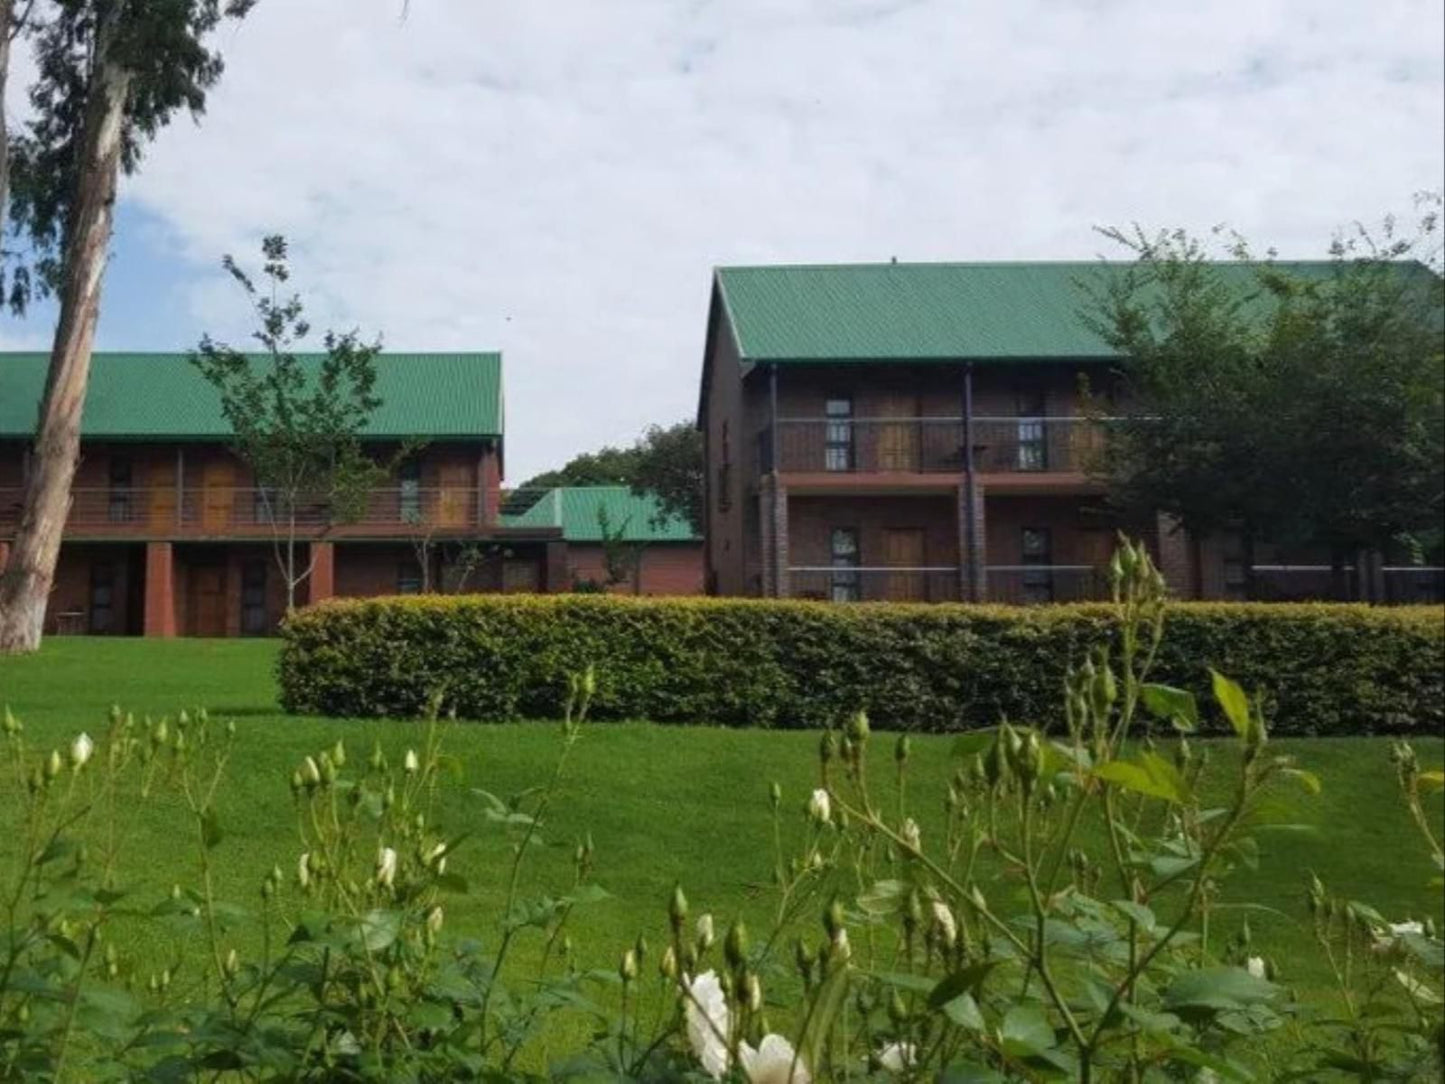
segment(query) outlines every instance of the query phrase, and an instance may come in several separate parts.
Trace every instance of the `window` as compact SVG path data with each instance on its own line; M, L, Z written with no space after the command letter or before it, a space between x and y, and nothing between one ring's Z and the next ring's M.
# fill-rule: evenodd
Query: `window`
M398 565L397 580L397 594L419 594L422 590L422 578L420 566L416 561L403 561Z
M1021 390L1017 397L1018 418L1017 423L1017 469L1021 471L1042 471L1048 468L1048 454L1046 412L1046 396L1043 388Z
M853 423L853 403L850 397L829 398L825 404L825 431L824 435L825 469L829 471L848 471L853 469L854 460Z
M105 634L113 631L114 623L115 581L115 565L105 562L98 562L91 567L89 631L94 634Z
M1022 599L1025 603L1052 602L1054 595L1051 534L1048 528L1034 527L1023 527L1021 534L1021 563L1026 566L1021 575Z
M852 528L833 528L830 533L830 564L834 570L831 574L830 597L833 602L855 602L861 599L861 585L860 574L857 570L859 565L858 531Z
M267 562L263 559L247 560L242 566L241 615L241 632L245 635L261 635L267 631L266 585L267 573Z
M132 484L133 476L130 458L113 456L109 462L108 516L111 523L124 523L131 521L133 508L132 501L133 495Z
M421 472L420 463L414 458L403 462L399 469L399 515L402 523L418 523L422 521L421 502Z
M727 513L732 506L731 485L731 452L729 423L724 419L721 434L721 462L716 471L717 508L720 513Z

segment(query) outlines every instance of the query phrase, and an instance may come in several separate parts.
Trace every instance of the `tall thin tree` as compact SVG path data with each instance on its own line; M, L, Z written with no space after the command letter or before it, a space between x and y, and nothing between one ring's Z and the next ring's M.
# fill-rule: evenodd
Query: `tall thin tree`
M244 17L256 0L51 0L43 13L34 13L30 27L40 71L29 96L37 114L11 148L11 221L35 249L35 288L58 294L59 312L17 531L8 563L0 577L0 654L33 651L39 646L47 598L52 584L80 446L81 422L120 172L137 169L143 145L183 107L198 116L222 70L221 57L206 46L207 39L224 18Z

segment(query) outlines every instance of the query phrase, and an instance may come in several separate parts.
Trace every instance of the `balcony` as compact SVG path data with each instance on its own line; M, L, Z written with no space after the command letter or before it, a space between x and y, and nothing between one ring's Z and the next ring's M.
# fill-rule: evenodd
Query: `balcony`
M963 418L824 418L780 418L777 423L777 449L771 448L772 428L764 428L759 434L759 461L763 472L826 474L897 473L961 473L965 468L965 424ZM1077 417L975 417L971 424L974 470L978 473L1082 473L1103 444L1097 420Z
M101 537L164 537L270 536L276 526L291 522L291 511L279 505L274 495L257 488L197 486L74 488L65 533ZM451 487L384 487L373 490L358 520L337 528L343 534L411 536L420 532L473 532L493 515L480 516L479 492L472 486ZM294 520L301 534L317 532L332 522L331 511L325 497L300 501L294 509ZM19 523L23 491L17 487L0 488L0 534L8 534Z
M986 601L1010 605L1029 605L1106 600L1111 596L1107 569L1090 565L991 565L986 568Z
M789 568L789 597L837 602L959 602L966 598L966 571L949 566L907 567L794 566ZM1109 598L1107 570L1089 565L999 565L986 568L986 593L983 601L1015 605L1027 605L1098 600Z

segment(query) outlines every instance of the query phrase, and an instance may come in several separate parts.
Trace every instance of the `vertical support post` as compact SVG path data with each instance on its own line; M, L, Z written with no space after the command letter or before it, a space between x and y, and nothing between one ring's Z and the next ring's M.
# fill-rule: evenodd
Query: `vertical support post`
M175 495L175 524L178 529L184 524L184 456L183 447L178 444L176 450Z
M567 591L571 585L567 582L568 564L568 543L564 540L559 541L549 541L545 544L544 579L543 589L547 593L561 593Z
M967 554L966 598L972 602L981 601L981 581L979 563L978 515L974 457L972 364L965 364L963 396L963 433L964 493L966 508L964 519L965 543Z
M308 603L316 603L335 596L335 562L334 543L328 542L310 542L312 568L308 581Z
M779 467L780 451L778 445L778 365L774 362L769 365L770 437L770 455L771 459L773 543L772 564L774 572L772 586L773 597L784 597L786 593L786 540L785 536L786 524Z
M1190 536L1177 518L1164 511L1156 515L1156 534L1159 569L1167 585L1176 597L1184 599L1198 597L1201 593L1197 585L1198 578L1195 557L1195 550Z
M177 630L174 583L174 563L172 542L164 541L151 541L146 545L143 634L148 637L170 638L176 636Z

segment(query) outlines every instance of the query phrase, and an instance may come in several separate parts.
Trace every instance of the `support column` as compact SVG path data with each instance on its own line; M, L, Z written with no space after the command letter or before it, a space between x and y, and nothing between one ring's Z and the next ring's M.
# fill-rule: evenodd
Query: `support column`
M776 597L783 598L790 597L788 501L786 488L778 481L775 474L773 490L773 523L772 527L776 576Z
M777 579L775 561L774 532L774 513L775 505L772 492L774 483L773 475L763 476L758 490L759 516L759 542L761 557L761 571L762 575L761 592L762 597L775 597Z
M1180 599L1191 599L1199 594L1190 537L1177 518L1167 513L1160 512L1156 517L1156 529L1159 560L1159 570L1171 592Z
M143 632L146 637L170 638L177 636L177 621L174 584L175 571L172 543L167 541L147 542L146 551Z
M311 572L308 581L308 602L313 604L335 596L335 565L334 544L330 542L314 542L310 544Z
M986 570L986 519L983 487L965 483L958 487L958 507L960 552L960 572L962 597L965 601L984 602L988 600L988 588Z
M568 545L566 541L548 541L545 547L545 557L543 573L543 590L547 593L561 593L569 590L571 585L568 581Z

